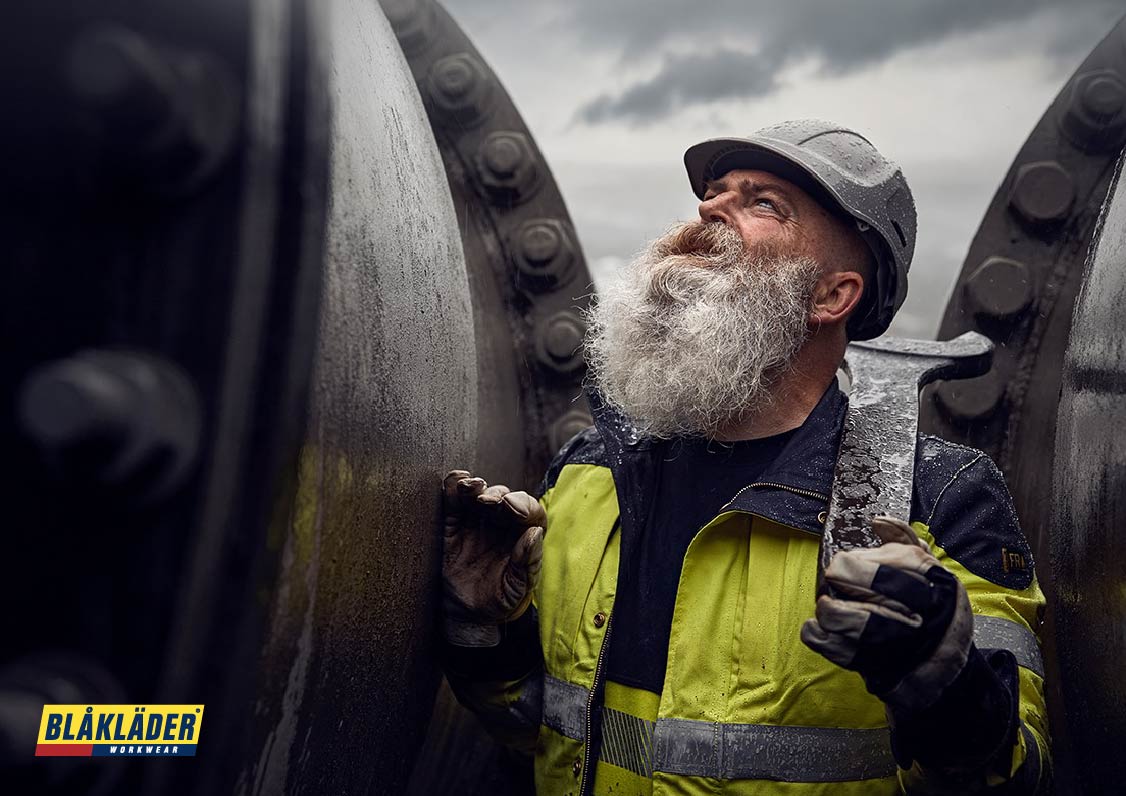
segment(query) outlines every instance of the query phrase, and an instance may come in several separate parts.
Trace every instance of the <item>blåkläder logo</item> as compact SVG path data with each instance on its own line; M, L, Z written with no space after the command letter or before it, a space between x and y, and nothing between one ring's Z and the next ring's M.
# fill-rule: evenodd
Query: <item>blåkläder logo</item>
M195 756L202 721L203 705L44 705L35 756Z

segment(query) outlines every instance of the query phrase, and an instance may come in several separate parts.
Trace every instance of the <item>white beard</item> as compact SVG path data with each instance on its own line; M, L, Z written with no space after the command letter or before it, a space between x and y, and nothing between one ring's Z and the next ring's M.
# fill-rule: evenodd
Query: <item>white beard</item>
M590 377L607 402L625 414L641 434L654 437L701 436L709 438L771 406L773 385L799 352L808 335L812 292L821 270L811 258L782 255L768 249L749 253L737 233L722 223L681 225L656 240L602 291L589 314L590 330L585 343Z

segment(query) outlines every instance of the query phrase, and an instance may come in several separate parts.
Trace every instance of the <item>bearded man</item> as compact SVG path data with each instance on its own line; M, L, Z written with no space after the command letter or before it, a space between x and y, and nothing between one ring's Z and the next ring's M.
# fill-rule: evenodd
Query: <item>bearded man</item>
M873 518L883 547L838 553L824 573L833 593L816 598L818 552L846 400L835 381L848 341L883 334L904 297L915 232L915 209L901 171L856 132L822 122L791 122L758 131L748 138L705 141L684 156L701 217L656 240L599 299L591 315L589 400L596 424L564 445L534 498L458 470L446 476L445 581L446 672L456 694L500 737L534 754L539 793L1031 793L1046 779L1047 742L1042 669L1035 633L1043 606L1030 554L1000 472L982 452L920 435L911 516Z

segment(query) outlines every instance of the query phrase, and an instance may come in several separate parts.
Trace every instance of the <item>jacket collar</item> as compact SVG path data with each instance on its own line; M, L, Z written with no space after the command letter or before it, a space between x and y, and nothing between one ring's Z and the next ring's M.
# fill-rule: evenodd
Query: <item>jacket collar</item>
M776 458L755 483L744 488L730 502L724 510L744 511L819 535L823 529L823 521L819 516L827 508L847 399L834 379L810 414ZM607 447L623 517L623 533L627 526L645 522L642 516L646 504L645 487L654 468L654 459L667 443L640 436L626 417L605 402L596 390L588 387L588 399L596 425Z

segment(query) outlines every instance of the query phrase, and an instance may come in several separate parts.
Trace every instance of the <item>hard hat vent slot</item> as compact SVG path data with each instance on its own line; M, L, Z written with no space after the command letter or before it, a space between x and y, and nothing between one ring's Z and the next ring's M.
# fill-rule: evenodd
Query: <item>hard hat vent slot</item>
M893 220L891 222L900 241L902 246L907 247L907 241L904 233L900 224L897 221Z

